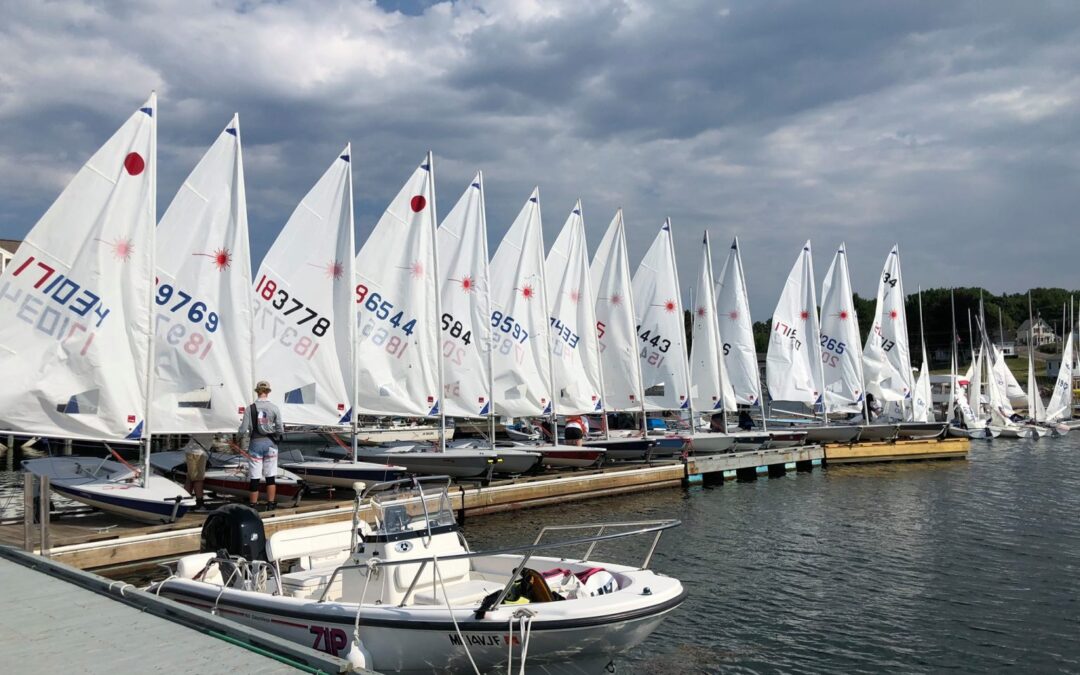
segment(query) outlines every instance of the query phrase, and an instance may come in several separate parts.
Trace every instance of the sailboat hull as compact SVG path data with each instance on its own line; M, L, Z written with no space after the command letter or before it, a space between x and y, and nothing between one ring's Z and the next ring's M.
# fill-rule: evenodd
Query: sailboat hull
M150 475L145 488L135 473L116 462L75 456L71 457L50 457L22 461L24 471L50 478L50 488L69 498L105 512L148 523L169 523L183 516L195 503L190 494L181 487L161 476Z
M860 436L860 427L851 425L843 425L839 426L827 426L813 427L805 429L806 433L806 443L811 444L849 444L854 442Z
M897 436L899 427L895 424L871 424L859 426L860 432L858 438L859 442L881 442L894 440Z
M943 422L939 423L909 423L905 422L900 424L897 433L897 438L905 440L929 440L943 437L946 431L947 424Z

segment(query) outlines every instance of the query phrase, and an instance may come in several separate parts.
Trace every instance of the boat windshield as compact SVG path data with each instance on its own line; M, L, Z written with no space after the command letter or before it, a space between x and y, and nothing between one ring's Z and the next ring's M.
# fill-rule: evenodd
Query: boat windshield
M379 535L394 535L409 532L416 532L432 528L455 524L455 518L446 489L428 487L422 494L415 489L371 496L370 506L376 520L374 534Z

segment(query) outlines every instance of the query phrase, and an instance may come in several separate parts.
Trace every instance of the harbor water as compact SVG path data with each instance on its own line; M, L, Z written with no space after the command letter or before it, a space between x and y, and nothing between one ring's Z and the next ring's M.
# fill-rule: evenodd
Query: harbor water
M747 482L654 491L467 519L464 530L474 549L530 541L544 525L663 518L680 518L682 527L664 534L651 567L682 580L690 595L643 645L616 661L619 673L672 673L999 672L1080 672L1080 477L1073 462L1080 456L1080 431L1068 438L1033 441L974 441L968 460L838 466ZM592 558L634 564L643 557L648 541L602 543ZM16 474L6 474L0 494L11 510L19 497ZM142 585L151 579L141 575L127 580Z
M546 524L663 517L681 518L684 526L663 536L652 567L683 580L690 597L645 644L618 662L618 673L1000 672L1080 672L1080 477L1074 463L1080 456L1080 432L1069 437L1034 441L974 441L969 460L836 467L783 477L681 490L665 490L473 519L466 528L471 544L483 546L520 540Z

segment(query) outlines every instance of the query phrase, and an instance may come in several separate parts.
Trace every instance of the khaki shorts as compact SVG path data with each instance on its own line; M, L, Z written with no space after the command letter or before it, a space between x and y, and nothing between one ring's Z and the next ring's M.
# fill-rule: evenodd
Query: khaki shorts
M185 455L187 475L187 479L193 481L201 481L205 479L208 455L204 453L193 454L188 452Z

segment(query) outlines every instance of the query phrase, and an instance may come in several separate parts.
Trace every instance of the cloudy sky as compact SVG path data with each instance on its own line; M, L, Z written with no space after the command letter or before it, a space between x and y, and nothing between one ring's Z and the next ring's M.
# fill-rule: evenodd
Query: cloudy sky
M1045 286L1075 287L1080 214L1080 2L955 1L901 2L754 0L563 2L555 0L356 2L201 0L0 3L0 237L22 238L74 172L154 88L159 92L160 209L236 110L241 114L253 248L256 265L296 204L348 140L354 145L357 240L362 242L384 207L429 148L435 152L439 209L446 213L479 167L485 171L492 250L535 184L540 185L547 241L552 242L576 198L582 197L590 242L595 246L617 207L625 207L631 258L636 265L666 215L673 219L684 288L693 285L704 228L712 235L717 274L735 233L741 241L755 319L768 317L803 240L812 238L820 280L839 241L847 241L856 292L872 295L884 256L894 241L901 245L906 286L981 285L998 292Z

